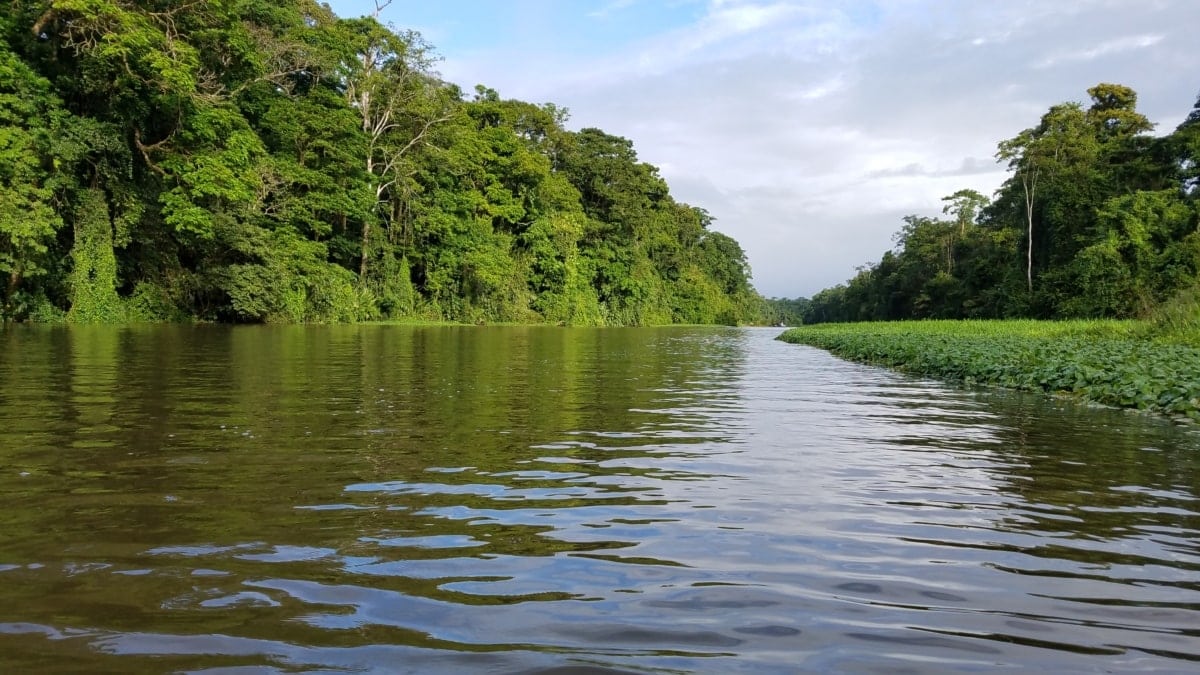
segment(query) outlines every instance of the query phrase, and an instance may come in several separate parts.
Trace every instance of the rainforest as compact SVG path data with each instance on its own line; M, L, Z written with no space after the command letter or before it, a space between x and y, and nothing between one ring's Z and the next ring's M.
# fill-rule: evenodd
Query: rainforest
M897 246L846 282L803 299L771 301L773 315L790 324L813 324L785 332L779 339L823 348L845 358L968 384L984 384L1063 395L1085 401L1200 420L1200 186L1200 101L1175 131L1155 138L1150 121L1136 110L1137 93L1126 86L1102 83L1088 90L1092 105L1070 102L1050 107L1037 125L999 143L997 158L1008 165L1009 176L992 199L967 188L944 198L943 219L909 215L895 238Z
M374 17L344 18L310 0L248 0L186 3L124 0L13 1L0 16L0 320L97 323L195 320L243 323L324 323L372 320L545 323L577 325L736 324L763 320L765 304L752 287L746 255L736 240L715 230L705 209L678 202L655 167L640 161L630 140L592 128L567 130L567 109L507 99L484 85L468 93L438 77L434 50L419 34L387 27Z
M1090 103L1066 102L1051 106L1033 126L998 144L996 158L1009 169L1008 178L991 197L966 188L943 198L943 218L909 215L895 236L896 246L876 261L865 264L846 282L821 291L810 298L774 304L793 324L921 319L1080 318L1141 318L1185 332L1200 328L1200 139L1200 101L1174 130L1155 137L1153 124L1137 110L1137 93L1125 85L1102 83L1087 89Z

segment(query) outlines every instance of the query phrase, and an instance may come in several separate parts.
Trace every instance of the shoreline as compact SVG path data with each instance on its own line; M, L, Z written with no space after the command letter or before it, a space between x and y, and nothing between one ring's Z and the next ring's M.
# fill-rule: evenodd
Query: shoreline
M1200 347L1160 339L1148 331L1141 321L1019 321L928 321L822 324L793 328L777 336L780 341L817 347L847 360L892 368L901 372L934 377L962 385L985 385L1064 396L1099 404L1160 414L1200 422Z

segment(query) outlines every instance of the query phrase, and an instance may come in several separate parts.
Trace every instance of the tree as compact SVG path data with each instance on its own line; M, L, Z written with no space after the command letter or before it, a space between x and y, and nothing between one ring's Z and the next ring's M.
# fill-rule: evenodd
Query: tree
M1178 190L1142 191L1109 199L1099 210L1099 235L1096 242L1083 249L1071 264L1077 292L1064 306L1067 315L1119 317L1147 314L1153 306L1194 281L1200 268L1200 235L1195 234L1195 213L1179 196Z
M953 214L955 223L959 226L960 236L965 236L967 225L974 225L980 213L989 203L989 199L977 191L970 189L961 189L951 195L942 198L942 202L948 202L942 209L942 214Z
M1200 96L1198 96L1192 110L1187 117L1167 140L1169 157L1175 167L1178 184L1186 195L1193 199L1200 195L1200 162Z
M406 314L462 320L558 321L573 323L660 323L675 320L741 322L758 311L743 251L709 230L706 212L675 201L655 167L638 161L632 142L595 129L568 133L562 107L502 99L496 91L480 85L472 101L434 74L432 50L417 34L380 25L381 0L366 18L340 19L316 0L239 0L235 2L145 2L141 0L17 0L0 20L0 315L92 321L178 318L260 322L341 321Z
M18 299L23 282L29 277L45 274L50 263L45 257L63 220L56 210L53 168L56 162L52 149L53 125L65 115L52 93L50 82L33 72L0 42L0 269L7 277L0 286L0 320L18 317L30 309Z
M1026 259L1026 271L1027 291L1033 292L1033 259L1035 227L1035 209L1039 198L1038 189L1048 178L1052 180L1068 166L1086 161L1095 152L1094 139L1088 132L1087 121L1079 103L1066 103L1054 106L1043 116L1038 126L1023 131L1013 138L1000 142L997 157L1006 162L1015 175L1009 182L1017 181L1022 191L1027 232Z
M998 155L1014 171L991 202L973 191L960 191L944 199L943 213L955 216L950 222L909 215L897 236L897 248L863 267L845 284L814 295L808 312L810 320L849 320L943 316L994 317L1132 316L1146 313L1174 293L1195 283L1200 264L1200 209L1196 208L1195 171L1200 153L1200 113L1195 111L1174 133L1160 139L1147 136L1153 125L1136 110L1136 92L1121 85L1102 83L1088 90L1092 103L1086 110L1077 102L1052 106L1035 126L999 144Z
M1097 135L1102 143L1117 139L1128 139L1152 131L1154 126L1145 116L1136 111L1137 95L1133 89L1122 85L1103 83L1087 89L1093 103L1086 113L1087 120L1096 129Z
M347 102L358 113L366 143L363 161L374 197L380 209L379 216L386 226L393 211L388 205L389 191L400 192L411 171L405 164L409 155L426 141L431 129L451 118L445 88L431 73L433 60L429 47L416 31L397 33L378 23L379 14L392 0L376 0L373 14L369 17L342 20L340 24L348 50L342 64L341 80ZM373 217L362 222L359 279L366 283L371 255Z

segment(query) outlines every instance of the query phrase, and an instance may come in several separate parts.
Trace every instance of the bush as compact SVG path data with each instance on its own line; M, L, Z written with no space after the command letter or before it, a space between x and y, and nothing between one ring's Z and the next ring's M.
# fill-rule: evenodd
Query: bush
M1190 335L1200 338L1200 282L1196 282L1192 285L1181 290L1153 310L1150 315L1150 321L1160 333L1171 335ZM1200 339L1195 340L1200 344Z

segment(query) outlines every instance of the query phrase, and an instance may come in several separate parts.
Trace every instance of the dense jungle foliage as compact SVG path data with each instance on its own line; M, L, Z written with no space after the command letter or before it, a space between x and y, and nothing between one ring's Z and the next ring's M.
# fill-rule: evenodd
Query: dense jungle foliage
M962 190L944 198L946 219L909 215L896 237L897 246L845 283L816 293L803 310L804 323L936 318L1047 318L1147 316L1166 303L1200 312L1200 303L1180 301L1200 296L1197 278L1200 254L1200 99L1187 119L1168 136L1150 136L1153 126L1136 108L1136 92L1122 85L1100 84L1088 90L1091 106L1073 102L1052 106L1036 125L999 144L997 158L1008 165L1011 175L991 199L973 190Z
M93 322L190 319L243 322L328 322L413 317L432 320L539 322L590 324L732 323L761 320L762 300L750 285L747 261L737 241L712 229L706 211L674 200L655 167L639 161L630 141L595 129L565 130L565 109L506 99L482 85L471 96L438 78L431 49L418 34L393 30L372 17L341 18L312 0L3 0L0 33L0 319Z

